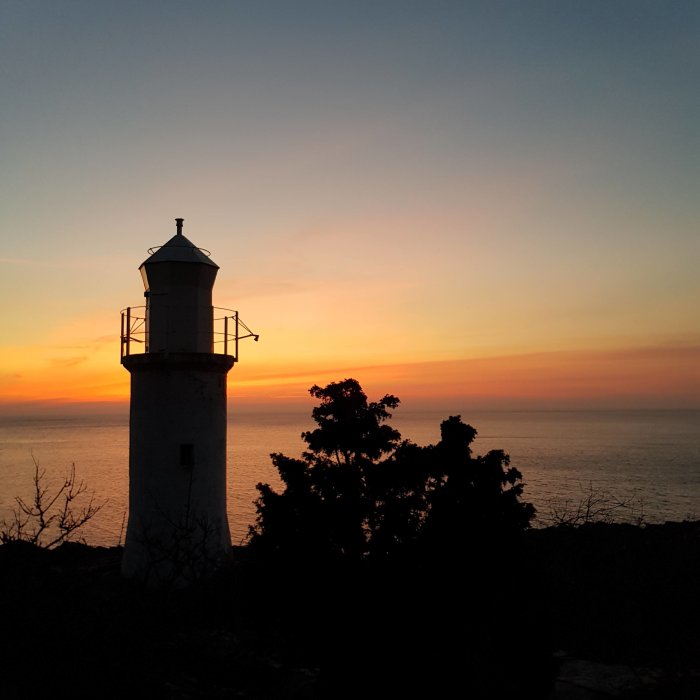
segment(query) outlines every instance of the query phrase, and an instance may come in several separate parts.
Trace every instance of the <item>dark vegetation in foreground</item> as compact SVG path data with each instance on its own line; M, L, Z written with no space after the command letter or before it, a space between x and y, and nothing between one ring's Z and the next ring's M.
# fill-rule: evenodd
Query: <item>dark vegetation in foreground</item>
M20 542L0 546L0 594L2 613L0 697L5 699L51 697L251 698L500 697L544 698L557 666L554 651L593 661L661 669L661 680L650 691L625 697L700 698L700 614L697 599L700 582L700 522L644 526L602 524L528 531L524 538L524 565L516 600L502 600L502 610L485 609L472 587L438 593L422 587L420 579L393 580L363 572L297 570L281 577L251 560L249 548L236 548L232 563L211 580L187 591L145 591L124 581L119 574L120 551L70 543L50 551Z
M285 487L281 493L260 484L257 523L248 546L235 548L233 558L212 578L187 589L145 590L119 577L120 548L94 548L68 542L51 551L19 539L0 546L0 596L2 611L0 698L33 698L48 695L173 698L496 698L547 698L557 671L557 651L582 659L658 669L656 685L624 697L699 697L700 621L700 523L637 526L600 524L530 530L533 508L523 500L521 477L501 451L473 457L469 446L477 432L456 416L443 422L439 444L422 448L405 441L386 423L398 400L391 395L371 404L353 379L310 390L320 403L312 414L319 428L304 434L308 449L300 459L272 455Z

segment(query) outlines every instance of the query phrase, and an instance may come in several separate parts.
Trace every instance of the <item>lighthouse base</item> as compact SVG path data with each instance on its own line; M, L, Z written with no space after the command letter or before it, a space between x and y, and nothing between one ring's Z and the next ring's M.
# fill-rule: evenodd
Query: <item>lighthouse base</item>
M125 577L137 580L149 586L186 587L211 575L232 557L228 523L211 523L199 520L188 521L184 519L179 522L156 523L152 522L132 522L122 562L122 573Z

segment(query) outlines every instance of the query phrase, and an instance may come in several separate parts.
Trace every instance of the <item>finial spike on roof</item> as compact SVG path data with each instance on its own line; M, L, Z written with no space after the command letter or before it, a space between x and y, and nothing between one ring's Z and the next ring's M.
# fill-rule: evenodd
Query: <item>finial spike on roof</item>
M176 231L177 235L182 235L182 231L184 219L182 218L177 218L175 219L176 223Z

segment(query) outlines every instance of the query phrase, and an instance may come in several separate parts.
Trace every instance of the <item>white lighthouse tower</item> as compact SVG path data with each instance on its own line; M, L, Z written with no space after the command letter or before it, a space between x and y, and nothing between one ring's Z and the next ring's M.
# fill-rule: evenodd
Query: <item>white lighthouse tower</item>
M176 234L162 246L148 251L153 254L139 267L145 288L146 307L128 308L122 312L122 341L121 362L131 375L129 466L129 514L122 568L124 575L151 583L166 582L185 584L208 573L230 554L231 546L226 504L227 374L237 359L238 340L242 337L256 337L239 319L235 311L213 309L212 291L218 267L203 249L198 248L182 234L183 219L176 219ZM239 336L239 328L245 329L246 335Z

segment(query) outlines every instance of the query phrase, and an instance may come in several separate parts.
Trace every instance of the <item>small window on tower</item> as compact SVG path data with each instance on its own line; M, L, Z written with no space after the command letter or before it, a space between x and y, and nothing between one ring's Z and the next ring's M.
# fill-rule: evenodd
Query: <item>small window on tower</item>
M180 465L184 467L194 467L194 444L180 444Z

